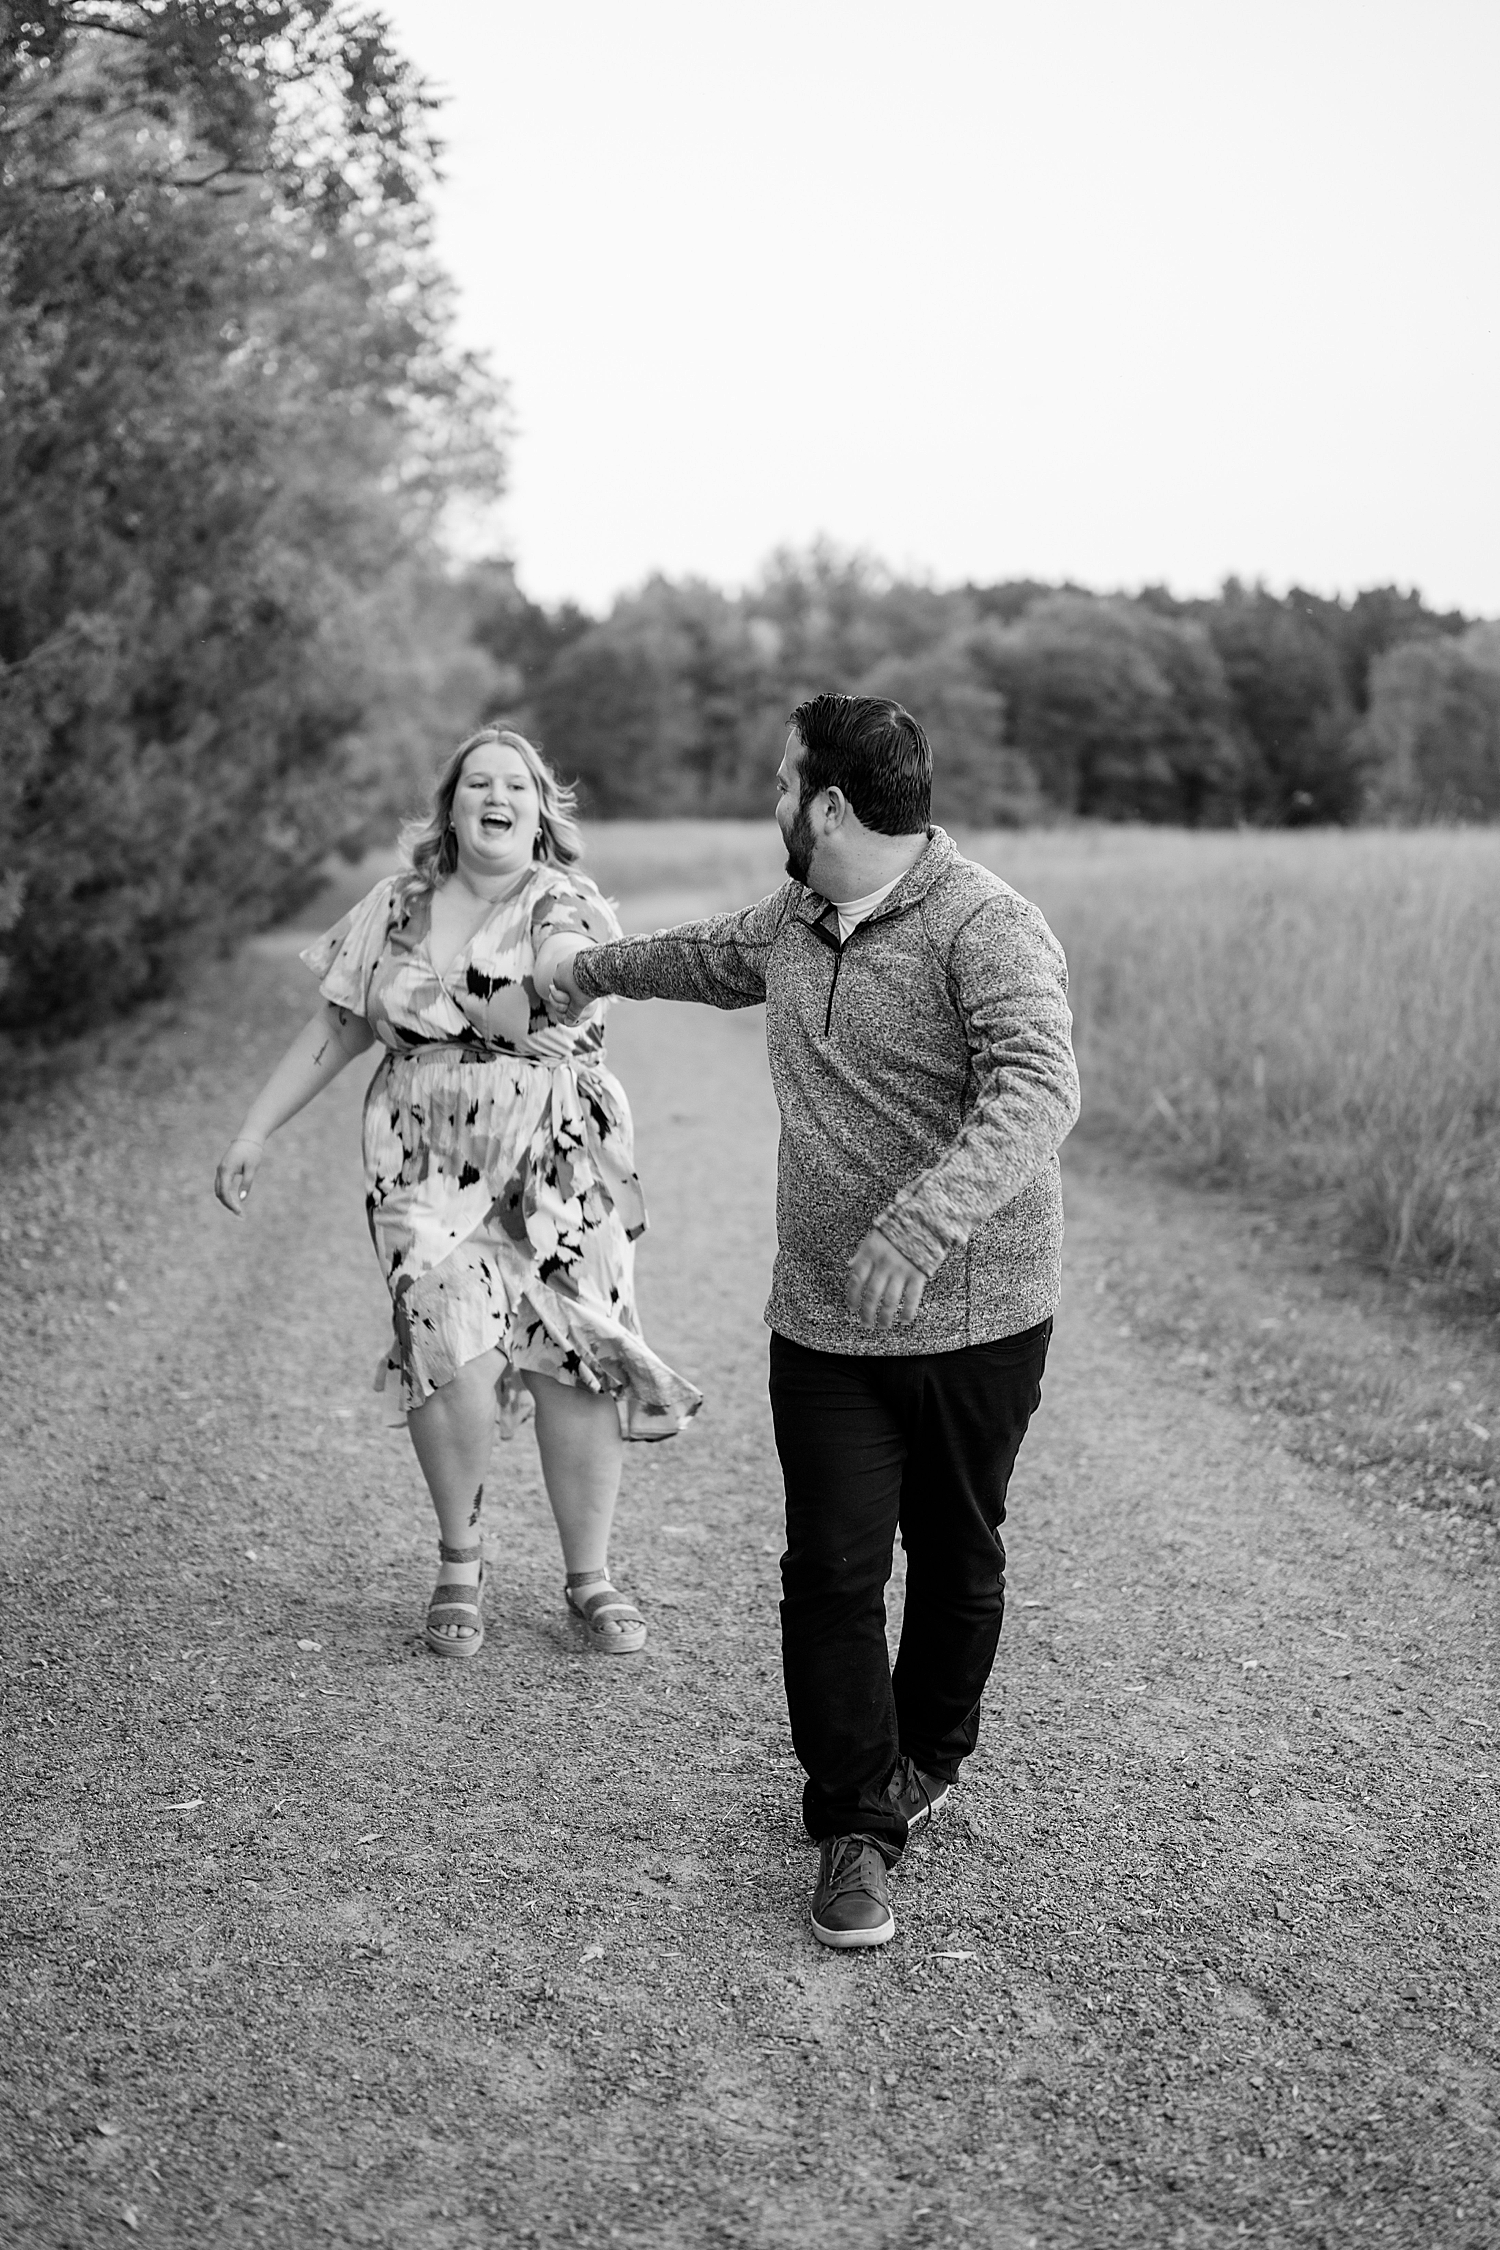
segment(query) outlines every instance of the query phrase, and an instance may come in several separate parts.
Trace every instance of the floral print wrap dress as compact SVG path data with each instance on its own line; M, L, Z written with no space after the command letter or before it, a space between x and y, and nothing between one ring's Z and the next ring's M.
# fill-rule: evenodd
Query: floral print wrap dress
M620 933L610 906L587 877L543 862L493 910L440 976L426 951L432 894L388 877L300 957L319 975L322 998L365 1018L386 1050L365 1097L363 1134L369 1225L392 1297L394 1344L376 1383L395 1404L391 1377L399 1380L399 1421L474 1358L493 1347L504 1356L498 1389L502 1430L509 1435L529 1402L520 1378L526 1370L614 1397L627 1438L672 1436L702 1403L694 1387L649 1351L633 1303L633 1241L647 1225L626 1098L606 1065L601 1008L562 1033L572 1048L565 1061L535 1051L535 1036L558 1040L531 975L542 940L563 931L603 941Z

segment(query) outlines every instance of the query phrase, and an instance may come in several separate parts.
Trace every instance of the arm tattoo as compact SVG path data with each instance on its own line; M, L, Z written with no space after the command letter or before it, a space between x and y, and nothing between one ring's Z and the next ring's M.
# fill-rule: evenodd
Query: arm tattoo
M339 1035L344 1031L351 1019L349 1011L341 1006L334 1009ZM329 1039L326 1037L313 1056L314 1067L320 1066L328 1051ZM337 1041L342 1050L343 1043L341 1035Z

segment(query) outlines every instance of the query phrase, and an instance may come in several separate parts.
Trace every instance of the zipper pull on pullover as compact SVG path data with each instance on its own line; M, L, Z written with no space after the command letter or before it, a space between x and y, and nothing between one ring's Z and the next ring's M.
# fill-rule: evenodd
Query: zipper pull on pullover
M824 1027L824 1038L831 1036L831 1019L846 940L842 940L837 931L836 908L829 908L835 919L835 926L830 930L825 919L821 918L810 925L814 936L834 953L834 963L828 994Z

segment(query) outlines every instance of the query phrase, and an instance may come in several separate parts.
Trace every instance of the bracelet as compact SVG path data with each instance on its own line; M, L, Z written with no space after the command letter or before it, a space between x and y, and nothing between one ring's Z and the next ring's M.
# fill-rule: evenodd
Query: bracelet
M266 1145L264 1141L251 1136L241 1134L235 1136L231 1145L242 1144L252 1145L262 1149Z

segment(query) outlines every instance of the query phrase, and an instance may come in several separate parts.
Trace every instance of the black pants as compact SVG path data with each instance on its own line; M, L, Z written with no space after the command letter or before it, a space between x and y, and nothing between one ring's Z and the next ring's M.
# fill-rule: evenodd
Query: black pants
M932 1355L839 1355L810 1350L774 1333L770 1342L770 1396L787 1506L787 1550L782 1560L783 1665L794 1749L806 1771L803 1818L814 1839L856 1832L870 1835L893 1860L906 1844L905 1820L886 1793L900 1755L910 1756L926 1773L949 1780L977 1740L981 1697L996 1656L1003 1618L1005 1549L1000 1534L1010 1476L1040 1390L1052 1322L1000 1340ZM906 1607L894 1676L886 1652L884 1597L898 1525L907 1557Z

